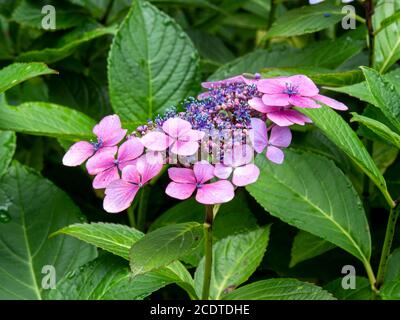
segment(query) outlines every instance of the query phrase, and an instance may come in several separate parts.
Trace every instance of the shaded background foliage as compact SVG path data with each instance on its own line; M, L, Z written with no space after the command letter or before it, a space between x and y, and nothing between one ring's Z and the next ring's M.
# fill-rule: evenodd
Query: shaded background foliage
M39 69L38 75L9 89L1 96L0 121L0 132L0 240L0 254L12 255L18 270L0 283L0 298L43 298L47 294L40 289L41 265L54 263L62 279L59 290L50 294L50 298L77 298L76 288L70 288L67 278L78 277L77 283L89 283L91 279L84 269L74 270L98 255L93 247L67 236L39 240L36 235L45 225L48 230L44 237L74 222L109 222L128 225L127 214L106 214L102 208L102 193L91 189L91 178L80 168L63 168L61 161L65 148L73 141L86 136L93 124L107 114L119 113L125 127L132 129L174 105L179 107L185 97L200 93L200 81L220 79L241 73L261 72L264 77L302 73L308 75L330 95L346 103L352 112L381 122L392 128L397 126L381 109L373 107L379 98L370 91L359 66L373 66L396 91L400 88L400 77L396 62L400 55L398 11L400 4L397 0L386 6L377 0L373 22L376 33L374 49L368 48L365 7L359 2L354 3L358 15L357 29L345 31L340 24L343 15L338 1L329 1L317 6L308 6L308 1L232 0L155 0L151 2L122 0L72 0L54 1L26 0L12 1L2 0L0 4L0 66L5 67L15 62L43 62L58 73ZM241 192L232 204L223 205L216 219L214 240L220 247L227 246L232 235L249 232L247 242L251 243L259 227L271 224L262 254L268 242L268 248L247 276L239 283L277 277L295 278L319 284L340 299L367 299L372 296L361 261L335 245L339 243L313 231L315 227L304 227L304 221L290 218L283 209L273 213L266 189L280 190L266 173L258 184ZM339 189L332 175L331 193L353 194L364 201L333 209L340 215L348 209L348 219L352 220L357 210L366 216L372 231L372 247L368 239L360 240L363 252L371 257L372 266L377 268L387 220L385 198L354 162L354 157L340 145L348 137L331 138L316 121L317 126L295 127L292 150L288 152L288 164L296 162L299 152L306 153L302 158L321 166L322 173L309 176L323 180L323 169L330 168L339 175L345 174L349 188ZM102 252L89 265L100 284L103 275L114 269L106 295L83 290L82 299L143 298L152 293L151 298L184 298L185 293L167 271L161 269L136 280L138 293L122 282L129 272L126 262ZM370 175L378 181L383 174L392 198L399 198L400 164L398 157L399 137L377 135L375 127L355 116L351 125L367 148L379 171ZM202 222L204 208L190 199L180 204L163 194L167 179L165 175L152 188L142 232L175 223ZM357 290L347 293L340 287L341 267L349 264L357 267ZM57 30L41 29L41 7L46 4L54 4L57 14ZM185 265L195 267L200 263L203 252L199 249L183 258ZM34 243L19 252L9 251L10 243L31 239ZM365 232L365 219L354 231L362 237ZM398 251L393 252L391 268L399 264ZM53 103L81 112L77 114L56 108ZM353 115L343 112L341 116L348 123ZM386 297L398 297L399 293L394 288ZM228 292L212 292L212 297L220 297ZM344 249L353 253L352 245L343 244ZM281 176L290 178L284 166ZM391 281L399 279L392 270ZM73 259L67 255L77 251L77 256ZM0 268L6 269L12 266L0 263ZM12 238L16 231L22 239ZM20 264L27 264L28 270L20 268ZM393 249L400 244L397 236ZM262 168L269 166L259 159ZM51 114L43 113L44 106ZM154 293L158 288L172 284Z

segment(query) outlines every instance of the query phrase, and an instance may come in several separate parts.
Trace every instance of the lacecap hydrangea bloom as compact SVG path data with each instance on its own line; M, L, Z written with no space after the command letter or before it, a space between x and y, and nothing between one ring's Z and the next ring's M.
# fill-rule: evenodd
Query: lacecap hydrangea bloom
M85 162L88 173L94 176L92 188L105 189L104 210L114 213L123 211L130 207L140 189L159 175L164 166L168 166L168 175L171 180L165 189L166 194L177 199L184 200L194 195L198 202L207 205L221 204L233 199L236 188L257 182L260 172L253 160L256 153L265 154L266 158L277 164L284 163L284 149L290 145L292 138L290 126L294 124L303 125L312 121L293 107L306 108L321 108L321 103L338 110L348 109L344 104L333 99L319 94L319 90L312 80L303 75L265 79L256 74L251 78L241 75L219 81L202 83L205 91L196 98L191 97L182 103L182 111L173 108L140 126L133 132L127 135L127 130L123 129L118 115L105 116L93 129L97 141L81 141L72 145L63 158L63 164L67 166L78 166Z

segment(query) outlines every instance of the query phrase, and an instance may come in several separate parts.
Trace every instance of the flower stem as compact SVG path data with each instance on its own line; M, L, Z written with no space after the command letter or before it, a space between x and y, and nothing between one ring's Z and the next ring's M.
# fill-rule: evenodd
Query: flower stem
M137 227L136 226L134 211L134 210L136 206L133 206L133 205L127 209L128 218L129 222L129 225L133 228Z
M387 263L390 253L393 240L397 221L400 209L400 206L397 205L395 208L391 208L387 226L386 231L384 242L381 255L377 277L376 285L378 288L382 284L384 280Z
M137 219L137 229L141 231L144 231L147 207L150 193L150 186L146 186L142 188L139 201Z
M202 294L202 300L209 300L209 294L211 278L212 262L212 231L214 215L213 205L205 205L205 210L204 233L205 238L204 242L205 246L205 257L203 285Z

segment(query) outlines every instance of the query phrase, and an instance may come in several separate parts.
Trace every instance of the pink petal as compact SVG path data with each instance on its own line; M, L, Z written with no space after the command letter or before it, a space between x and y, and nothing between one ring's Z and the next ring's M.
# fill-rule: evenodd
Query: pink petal
M252 141L254 149L257 153L260 153L264 150L268 143L267 132L267 128L265 122L260 119L256 118L251 118L251 126L252 128L250 134L250 138Z
M243 186L253 183L258 179L260 173L259 169L256 165L252 164L247 164L247 165L240 167L236 168L233 173L232 182L235 185L240 187Z
M192 128L191 124L187 121L179 118L171 118L167 120L166 120L163 125L162 127L163 131L167 133L170 137L177 138L182 135L186 133L190 130L192 129Z
M280 126L289 126L294 124L294 123L291 119L286 116L287 110L283 110L279 111L270 113L267 114L267 118L269 119L276 124Z
M318 95L320 94L313 96L312 98L324 104L329 106L334 109L341 110L348 110L348 107L342 103L336 100L323 95Z
M198 141L203 139L206 133L198 130L193 130L191 129L178 137L178 140L183 142L192 141Z
M229 181L225 180L220 180L213 183L203 185L197 190L196 199L199 203L206 204L216 204L228 202L234 198L234 187Z
M64 156L62 160L63 164L66 166L76 166L80 165L84 162L95 153L95 151L94 146L90 143L85 141L81 141L72 145Z
M265 94L262 96L262 100L265 105L274 106L286 106L290 104L290 99L288 94L284 94L280 93L282 94Z
M192 141L184 142L178 140L172 145L170 151L175 154L183 156L188 156L193 155L197 151L199 147L199 143L197 142Z
M249 100L248 103L251 108L258 111L262 113L266 113L271 111L271 107L264 104L261 98L256 97Z
M119 148L118 153L118 158L119 162L123 162L135 159L142 155L144 150L144 147L139 138L133 137L124 142Z
M202 161L194 164L193 168L194 174L198 183L202 184L210 180L214 177L214 166L212 165L206 161Z
M167 187L166 190L166 194L170 196L171 197L182 200L189 198L193 193L196 188L196 184L190 184L182 183L170 182Z
M122 180L139 185L141 183L141 179L140 174L135 165L128 165L122 169Z
M169 178L175 182L180 183L196 184L196 179L193 170L188 168L169 168L168 171Z
M269 142L271 145L279 147L288 147L290 144L292 139L292 135L290 129L287 127L274 126L271 130L271 132Z
M147 133L145 136L144 135L141 139L142 144L147 148L153 151L163 151L167 149L173 141L170 141L170 138L162 132L155 131Z
M141 183L144 184L146 183L159 174L163 166L162 160L158 158L154 157L149 157L148 155L144 155L138 159L136 165L136 167L141 176Z
M217 177L221 179L228 179L232 172L232 167L226 166L222 164L216 164L214 170L214 175Z
M319 90L312 80L306 76L302 75L294 75L296 76L292 76L287 79L297 90L299 95L303 96L307 96L309 97L314 96L318 94Z
M119 169L115 166L108 169L97 174L94 179L92 184L94 189L102 189L107 188L110 183L120 178L118 170Z
M116 147L111 147L103 148L99 149L94 156L90 158L86 164L86 166L87 170L90 175L95 175L110 168L115 166L115 155L117 151L118 147L114 146Z
M102 142L104 146L113 146L117 144L125 137L127 130L122 129L120 120L117 115L111 115L103 118L93 129L93 131L96 135Z
M196 97L198 98L196 99L201 100L208 98L210 96L210 92L204 92L200 94Z
M257 88L260 92L268 94L282 94L286 89L286 83L288 78L284 77L278 77L276 78L259 80L257 84Z
M310 98L294 95L289 98L290 105L291 103L294 107L295 106L303 108L320 108L321 106L314 101L314 100Z
M289 109L284 111L285 113L285 117L290 121L296 124L303 125L306 123L310 123L313 121L298 111L296 110Z
M237 167L247 164L253 160L254 156L254 152L252 148L248 145L244 144L240 145L236 145L232 148L227 150L226 151L224 155L224 164L228 166Z
M123 180L115 180L109 185L105 191L105 196L103 206L106 212L115 213L120 212L126 209L130 206L138 191L139 187L128 182Z
M284 159L284 155L283 151L278 148L273 146L269 146L267 149L266 156L269 160L275 163L280 164L282 163Z

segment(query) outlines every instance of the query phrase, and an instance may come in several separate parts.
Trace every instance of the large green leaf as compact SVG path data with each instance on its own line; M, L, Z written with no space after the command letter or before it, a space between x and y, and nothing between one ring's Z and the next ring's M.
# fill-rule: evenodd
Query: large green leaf
M59 300L141 300L153 292L171 283L171 279L162 275L161 273L151 272L132 279L128 263L124 260L118 257L108 254L103 254L97 259L78 269L71 272L58 281L55 290L49 290L46 299Z
M362 67L362 70L365 76L366 80L366 85L369 92L373 98L374 105L380 109L385 116L400 133L400 94L393 85L386 80L381 76L374 70L366 67Z
M388 143L390 143L400 149L400 135L391 130L391 129L384 124L376 120L360 115L356 113L352 113L353 118L352 116L351 122L356 121L364 125L376 134L382 138Z
M363 76L361 70L356 70L336 71L323 68L308 67L302 68L267 68L262 71L262 76L266 78L272 77L283 76L290 76L300 74L310 77L317 85L332 86L332 87L339 86L351 85L357 83L363 80Z
M322 4L315 6L306 6L288 11L279 17L273 24L270 30L268 30L267 35L269 38L276 37L289 37L316 32L334 25L342 19L344 15L341 11L341 7L335 6L328 4Z
M228 294L223 298L226 300L336 300L330 293L315 285L310 283L300 281L296 279L287 279L283 278L281 279L271 279L259 281L241 287Z
M400 280L398 280L396 281L386 282L382 287L380 290L380 296L381 296L383 300L400 300Z
M239 74L246 73L255 73L265 68L280 68L289 67L294 68L314 67L331 69L336 68L355 55L363 49L364 45L363 41L354 40L347 37L342 37L334 41L324 41L316 42L302 49L284 48L277 48L266 50L257 50L236 59L224 65L218 69L210 76L210 80L215 80L222 79ZM341 48L340 52L336 51L337 46Z
M79 25L88 19L81 8L58 1L54 1L22 0L14 10L11 18L18 23L33 28L42 29L42 19L46 15L42 13L42 7L49 4L55 6L56 20L56 29L59 30L68 28Z
M330 292L337 298L341 300L372 300L374 296L372 289L371 291L371 286L367 278L357 276L355 280L355 288L345 289L342 284L343 280L347 281L341 277L328 283L328 284L324 286L324 289Z
M54 233L54 235L59 234L66 234L77 238L81 240L94 245L104 250L108 251L129 261L129 250L136 242L144 236L140 231L123 225L106 223L92 223L90 224L76 224L70 225ZM164 268L161 268L154 272L160 276L169 278L172 282L176 283L188 292L191 297L196 297L194 290L192 277L179 261L175 261Z
M0 176L2 176L6 171L11 162L13 156L16 148L16 136L14 132L8 131L0 131Z
M307 232L299 231L294 240L292 247L291 253L290 268L301 262L315 257L335 248L335 245L321 238Z
M251 195L271 214L292 225L329 241L349 252L367 265L371 254L371 243L368 222L360 199L347 177L335 166L333 162L325 158L311 153L286 150L286 155L284 163L280 165L274 164L266 159L265 155L261 154L256 157L256 163L260 169L261 173L258 181L247 188Z
M348 124L344 121L342 117L330 108L326 106L321 106L323 107L315 109L295 108L313 120L316 126L320 128L324 134L350 157L376 185L380 190L390 205L393 205L393 200L388 192L385 180L363 144Z
M387 266L385 274L385 282L395 281L399 281L400 279L400 248L395 249L390 255L388 259Z
M55 74L58 72L49 68L43 63L14 63L0 70L0 93L1 93L14 86L24 81L37 76L48 74Z
M114 110L126 121L146 121L172 105L176 104L189 95L199 80L198 63L198 54L189 38L174 20L145 1L135 0L129 13L115 36L108 61L108 72L111 102Z
M335 88L336 87L326 87L326 89L338 92L345 93L349 95L371 104L376 105L376 101L370 92L365 81L359 83L347 86ZM396 88L396 90L400 92L400 69L397 69L384 75L383 74L383 79L388 82Z
M400 58L400 20L395 23L389 24L376 34L374 41L374 68L383 73ZM375 7L373 18L373 24L374 30L378 30L384 21L395 13L400 10L400 1L398 0L389 1L383 0L379 0Z
M201 241L203 234L203 227L201 224L194 222L190 222L186 223L183 223L165 226L147 234L138 241L133 244L130 250L130 264L131 270L134 276L168 265L191 252L198 246Z
M253 214L249 209L244 192L238 191L233 200L220 206L218 213L215 217L213 225L213 241L214 243L226 237L234 234L246 232L257 228L257 222ZM185 222L195 221L201 223L204 221L205 210L204 206L195 201L196 200L192 198L179 203L165 212L158 218L154 221L149 230L151 231L166 225ZM192 253L181 259L186 263L197 266L204 254L204 245L200 244ZM239 225L237 221L241 222Z
M8 130L31 134L70 139L89 139L93 137L92 129L95 124L94 120L84 114L72 109L55 104L40 102L29 102L21 104L18 107L10 106L0 102L0 130Z
M210 299L221 299L225 293L246 281L253 273L261 262L267 247L269 239L270 226L266 226L246 233L230 236L218 242L213 248L213 262L211 275L210 292ZM195 288L198 296L201 296L204 277L205 259L203 258L196 270L195 277Z
M129 251L132 245L141 238L143 237L143 233L133 228L124 225L108 223L100 223L82 224L73 224L65 227L57 231L52 235L64 234L69 235L96 246L121 257L129 261Z
M61 60L70 55L76 50L78 46L99 37L106 35L113 35L115 32L115 26L103 27L90 23L79 27L57 39L55 43L54 47L48 47L41 49L23 52L17 57L17 61L42 61L48 63L52 63Z
M67 195L47 180L43 178L35 172L15 162L9 169L8 173L3 176L0 181L0 188L8 200L8 207L2 210L2 219L0 223L0 250L1 254L0 265L0 299L42 299L43 295L42 280L42 268L47 265L54 266L56 273L56 279L62 278L66 273L93 259L96 255L95 248L78 240L63 236L56 239L48 239L49 235L56 230L66 225L84 220L83 216Z

